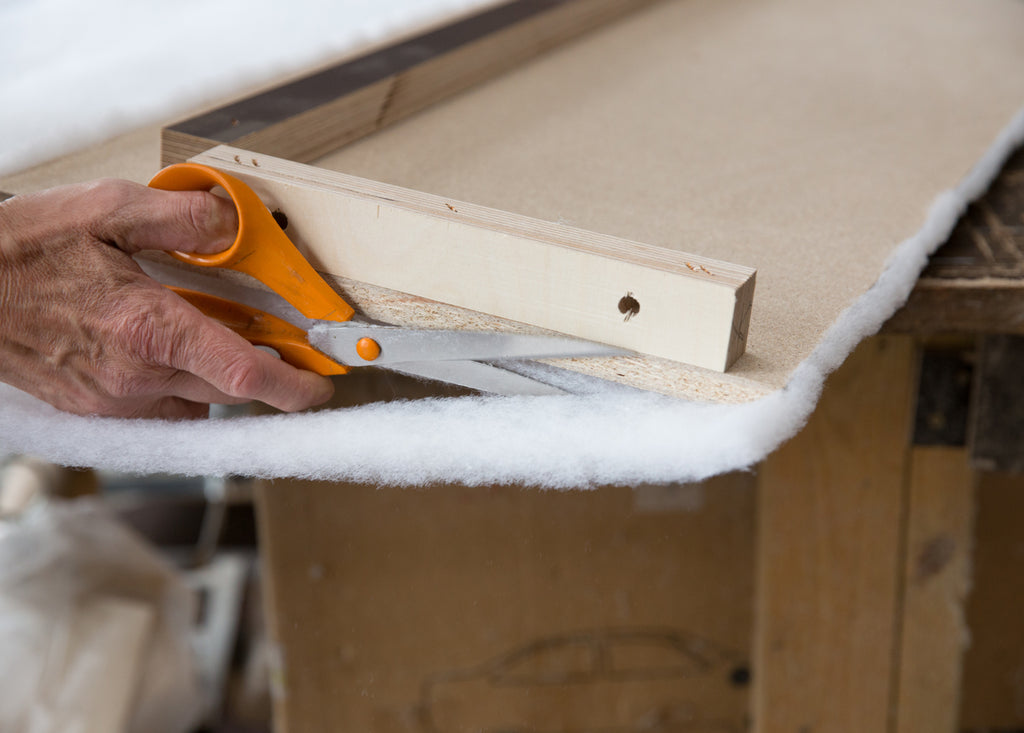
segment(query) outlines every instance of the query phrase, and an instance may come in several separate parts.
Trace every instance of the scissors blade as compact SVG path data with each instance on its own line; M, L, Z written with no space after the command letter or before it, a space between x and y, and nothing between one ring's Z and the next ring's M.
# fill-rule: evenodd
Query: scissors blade
M462 359L438 360L436 353L433 360L398 362L389 369L414 376L466 387L489 393L506 396L567 394L564 390L516 373L496 365ZM180 266L147 259L140 259L139 264L146 273L163 284L199 290L273 314L305 330L309 330L320 324L326 327L356 328L355 324L324 323L307 319L273 293L191 269L185 270ZM623 352L612 348L572 339L562 339L573 347L573 356L581 355L581 350L600 352L594 355L612 355ZM485 333L485 345L489 358L494 358L494 333ZM549 351L554 343L547 337L543 337L544 351ZM434 331L430 333L431 350L438 348L434 338L438 332ZM394 331L404 331L404 328L380 326ZM363 322L358 328L372 328ZM470 332L449 332L461 334Z
M319 322L307 331L310 344L337 361L350 366L364 366L369 365L385 367L411 362L440 361L485 361L548 358L562 358L622 355L627 352L617 348L573 338L556 336L450 330L416 329L349 322L343 323ZM369 360L360 355L357 344L368 337L379 346L379 355Z
M481 362L462 360L410 362L393 365L389 369L396 372L470 388L492 394L507 396L546 396L568 394L565 390L513 372L498 366Z

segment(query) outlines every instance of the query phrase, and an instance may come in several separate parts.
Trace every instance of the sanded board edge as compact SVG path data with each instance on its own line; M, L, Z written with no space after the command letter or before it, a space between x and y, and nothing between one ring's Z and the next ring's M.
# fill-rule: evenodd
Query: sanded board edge
M287 233L320 272L522 323L716 371L725 371L744 351L753 295L756 271L745 267L561 225L223 146L192 158L236 176L250 185L270 208L282 211L290 223ZM365 309L366 304L352 296L353 306Z
M161 132L161 158L163 165L180 162L218 144L227 144L305 163L402 119L430 105L484 81L655 0L514 0L333 66L313 74L166 127Z

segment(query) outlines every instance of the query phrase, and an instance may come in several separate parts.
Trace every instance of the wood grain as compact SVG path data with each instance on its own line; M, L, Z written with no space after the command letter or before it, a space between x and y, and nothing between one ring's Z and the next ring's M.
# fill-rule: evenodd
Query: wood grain
M482 665L551 637L585 637L597 630L666 628L694 639L706 649L725 647L735 652L740 667L716 666L708 674L649 681L658 690L675 683L674 694L653 695L640 680L598 681L580 685L484 685L480 695L475 686L461 696L461 709L487 715L489 725L450 725L439 730L594 730L577 723L603 715L595 709L583 716L578 708L581 701L619 710L602 723L636 711L633 729L674 729L699 732L744 730L749 694L743 675L731 677L747 660L752 622L754 494L752 473L718 476L704 484L665 487L684 500L674 502L667 496L637 498L647 488L605 487L583 492L541 491L515 486L487 487L436 486L414 491L368 485L297 481L259 482L257 491L266 574L272 580L270 633L281 650L275 731L293 733L364 731L375 733L428 733L433 714L425 682L456 670ZM535 725L513 725L525 706ZM695 724L687 715L720 723Z
M575 37L649 3L654 0L515 0L334 66L317 73L167 127L162 131L161 158L164 165L179 162L218 144L228 144L305 163L404 118L425 107L493 77Z
M903 571L904 482L909 463L907 440L911 416L910 393L915 371L915 347L908 337L876 337L864 343L829 380L818 408L802 432L765 461L759 475L758 584L756 619L754 703L756 730L762 733L859 733L888 730L896 686L894 663L898 646L899 593Z
M963 655L969 643L964 607L970 577L974 496L974 476L969 467L966 452L962 447L918 447L913 450L909 487L907 535L901 629L896 733L955 733L958 729Z
M980 472L977 479L974 559L971 589L967 602L967 619L971 634L971 642L964 659L964 676L961 724L963 730L978 733L986 731L1014 731L1024 728L1024 622L1024 537L1021 532L1021 520L1024 515L1024 476L1017 474Z
M1024 150L1018 150L1008 161L985 195L969 207L946 242L933 255L904 307L892 317L885 327L887 331L924 334L947 333L1024 334Z

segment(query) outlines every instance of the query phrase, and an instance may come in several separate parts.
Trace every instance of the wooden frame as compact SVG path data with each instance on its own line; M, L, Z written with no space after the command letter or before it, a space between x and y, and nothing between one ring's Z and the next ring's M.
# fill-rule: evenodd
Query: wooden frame
M829 378L818 406L804 430L766 459L759 469L753 708L758 733L791 733L795 731L889 731L899 733L959 730L962 658L969 640L963 602L970 583L975 479L963 445L915 445L909 440L914 422L922 341L911 336L889 334L870 338Z
M561 366L656 391L681 394L677 362L724 372L745 350L756 274L754 269L596 234L297 165L373 132L651 0L520 0L499 5L474 16L164 129L161 155L164 165L189 159L219 167L246 180L264 196L305 225L289 231L321 270L336 277L350 301L367 315L409 325L432 313L435 326L516 330L524 324L606 343L670 361L651 365L646 357L558 362ZM350 214L355 201L361 202L373 240L352 239L353 228L333 215L342 197ZM202 152L224 142L235 147ZM385 223L380 217L381 207L392 214ZM439 276L424 284L426 270ZM407 245L412 238L419 244L414 253Z
M404 118L428 106L512 68L541 53L655 0L512 0L450 24L341 63L317 73L167 127L161 133L161 158L164 166L181 161L217 145L226 144L299 162L309 161Z

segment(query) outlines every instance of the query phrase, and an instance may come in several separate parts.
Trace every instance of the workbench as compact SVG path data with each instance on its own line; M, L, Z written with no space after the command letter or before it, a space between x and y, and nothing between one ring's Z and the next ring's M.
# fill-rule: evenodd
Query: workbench
M621 613L622 595L647 606L618 618L681 627L746 651L752 673L748 711L756 731L953 731L1014 730L1024 720L1019 669L1024 652L1024 550L1017 526L1024 510L1021 424L991 423L997 416L1018 415L1021 292L1013 249L1024 243L1019 223L1024 207L1023 155L1018 152L989 194L974 207L933 259L906 307L834 373L808 426L751 472L728 474L696 485L607 487L567 495L512 487L468 488L438 486L422 491L292 481L264 482L258 490L278 639L286 655L289 686L278 712L287 730L327 730L336 718L384 730L411 730L392 708L396 689L417 701L418 669L455 664L475 647L499 651L498 638L544 637L542 630L601 627ZM350 666L322 649L363 649L375 659ZM362 705L365 683L379 674L381 700L374 706ZM298 619L351 619L313 628ZM373 599L373 609L362 609L353 585ZM713 697L729 697L725 680ZM520 592L531 610L523 619Z
M728 708L727 725L765 732L1009 730L1024 724L1023 552L1015 520L1022 515L1020 421L1014 381L1021 355L1024 161L1018 152L990 193L969 212L923 275L906 306L831 375L809 424L753 471L730 473L693 485L597 487L587 492L545 492L519 486L469 487L442 485L420 490L284 479L261 482L258 493L268 606L279 651L277 717L281 731L421 731L434 725L423 690L432 673L466 669L545 640L584 637L587 644L612 629L672 629L693 644L722 648L726 674L691 702L696 716L705 698ZM17 192L111 174L146 181L158 165L159 130L150 127L0 181L0 188ZM335 404L460 394L401 377L355 376L343 384ZM341 155L372 171L379 142ZM670 710L650 727L684 726L689 713Z

